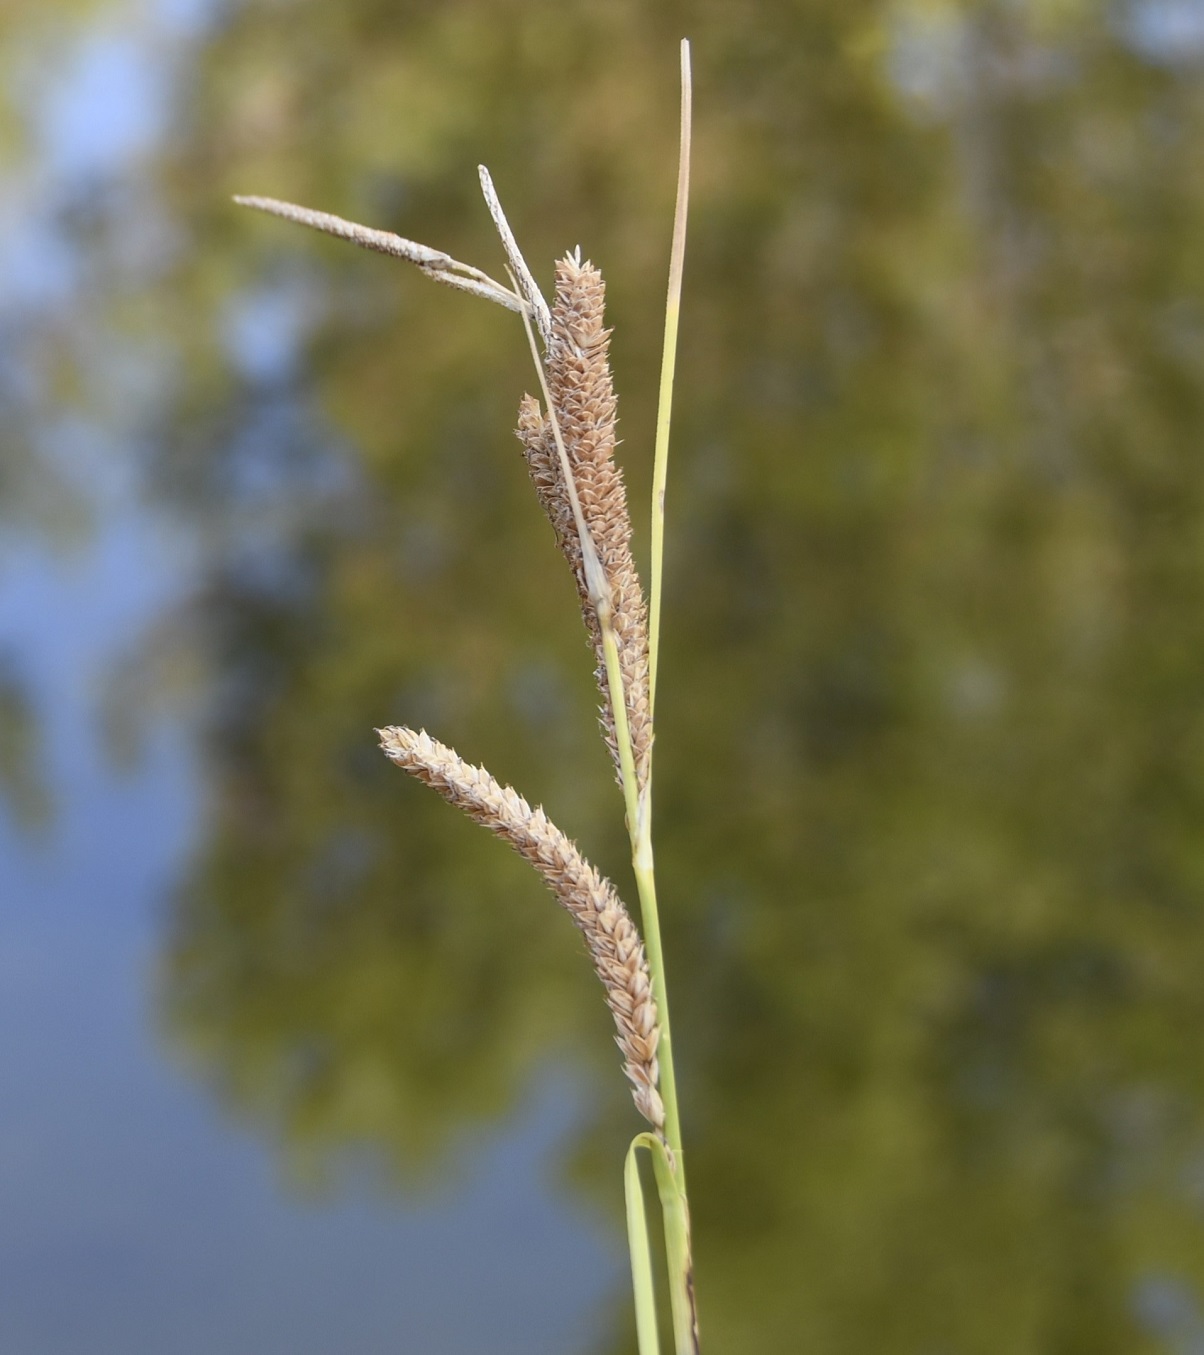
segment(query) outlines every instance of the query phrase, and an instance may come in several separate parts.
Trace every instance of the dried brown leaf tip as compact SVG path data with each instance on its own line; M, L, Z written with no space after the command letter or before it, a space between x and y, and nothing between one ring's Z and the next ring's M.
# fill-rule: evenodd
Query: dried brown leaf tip
M614 460L616 403L609 361L609 331L604 326L605 285L598 269L573 254L558 262L546 367L547 381L584 518L612 591L615 629L638 783L641 789L646 782L652 738L646 605L631 553L632 530L622 475ZM617 770L619 757L599 623L586 585L581 549L551 425L529 394L520 406L517 432L537 494L576 578L586 630L595 651L597 680L603 698L602 725Z
M659 1131L664 1126L664 1107L657 1089L659 1025L643 946L637 927L611 884L583 858L574 843L548 820L541 808L532 809L514 789L500 785L485 769L465 762L455 751L427 735L402 726L377 730L383 751L390 759L508 843L533 866L584 935L594 967L603 984L638 1111Z

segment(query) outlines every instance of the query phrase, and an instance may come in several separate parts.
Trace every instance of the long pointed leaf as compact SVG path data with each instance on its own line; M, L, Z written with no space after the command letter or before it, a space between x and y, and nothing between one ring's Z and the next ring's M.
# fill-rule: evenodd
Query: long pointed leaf
M638 1167L638 1151L653 1136L643 1133L634 1138L627 1152L624 1170L624 1182L629 1249L631 1264L639 1355L659 1355L659 1339L651 1258L642 1183Z

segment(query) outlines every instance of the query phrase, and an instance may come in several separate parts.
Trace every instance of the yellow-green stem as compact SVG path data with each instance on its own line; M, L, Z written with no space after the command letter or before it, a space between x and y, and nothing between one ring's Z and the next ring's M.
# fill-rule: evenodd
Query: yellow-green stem
M658 1013L659 1034L658 1057L660 1068L660 1090L666 1113L665 1136L676 1160L676 1169L683 1192L685 1180L664 959L659 924L651 832L651 809L650 788L646 785L641 795L637 782L616 637L608 609L599 609L605 664L620 760L620 771L637 888L639 894L646 956Z
M665 1136L676 1160L676 1170L683 1193L685 1188L685 1170L676 1085L664 959L660 932L654 870L650 844L645 844L646 853L637 846L634 870L639 895L646 953L658 1015L661 1034L658 1049L660 1072L660 1090L666 1113Z
M646 956L658 1011L660 1091L665 1108L665 1145L658 1140L653 1154L664 1226L670 1295L676 1355L698 1355L699 1347L684 1163L663 952L656 895L654 859L651 840L650 785L646 784L642 794L638 788L615 634L610 609L598 607L609 693L613 710L635 877L639 894Z
M648 786L640 793L637 783L616 638L610 616L599 611L608 684L620 758L620 770L633 857L633 869L639 894L646 956L658 1013L660 1032L658 1059L660 1067L660 1090L666 1113L665 1135L676 1159L676 1167L683 1191L685 1179L663 950L659 925L653 853L650 834L651 802Z
M657 684L664 547L664 519L668 456L684 262L689 191L692 111L692 83L689 42L683 39L681 46L681 111L678 179L666 306L653 471L649 631L649 704L654 713Z
M695 1297L688 1203L680 1171L680 1161L671 1162L663 1145L657 1143L652 1154L664 1226L674 1340L676 1355L699 1355L699 1338Z

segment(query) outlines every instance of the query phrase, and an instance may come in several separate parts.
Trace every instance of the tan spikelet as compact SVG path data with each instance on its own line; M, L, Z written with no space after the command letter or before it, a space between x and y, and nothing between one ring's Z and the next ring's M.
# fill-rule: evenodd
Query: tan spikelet
M612 886L583 858L574 844L549 821L541 808L532 809L514 789L502 786L484 769L465 762L456 752L426 734L402 726L377 730L382 748L389 758L514 847L534 867L584 935L596 972L602 981L637 1109L658 1131L664 1126L664 1108L657 1089L659 1025L643 946L637 927Z
M648 690L648 648L646 606L630 549L632 531L622 476L614 460L616 404L608 356L610 332L603 325L605 287L600 273L593 265L571 255L559 261L546 364L547 380L584 517L612 591L615 629L638 783L645 785L652 737ZM598 620L586 586L581 549L551 427L533 398L526 395L519 409L518 433L533 483L576 579L587 633L595 651L598 683L603 699L602 724L617 769L619 758Z

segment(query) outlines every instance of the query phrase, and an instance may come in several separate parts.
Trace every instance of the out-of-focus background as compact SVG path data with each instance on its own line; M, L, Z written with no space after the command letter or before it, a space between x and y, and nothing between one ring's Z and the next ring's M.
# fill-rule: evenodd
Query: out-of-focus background
M648 4L627 0L7 0L0 14L0 1341L4 1355L621 1355L631 1352L619 1163L636 1121L579 939L519 861L382 760L373 725L422 724L546 808L627 891L624 842L573 595L510 433L529 362L517 320L383 259L232 207L232 192L270 193L396 230L497 272L502 259L475 182L487 162L538 275L578 242L608 276L623 448L642 558L677 132L677 40L695 43L696 161L671 487L658 761L659 856L707 1348L725 1355L1199 1355L1204 1332L1204 1L1190 0L814 0Z

